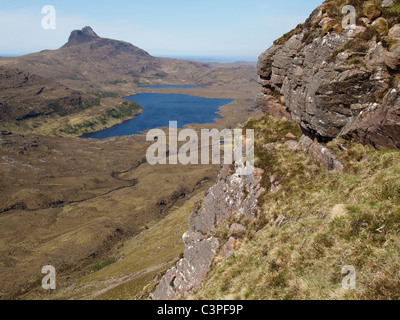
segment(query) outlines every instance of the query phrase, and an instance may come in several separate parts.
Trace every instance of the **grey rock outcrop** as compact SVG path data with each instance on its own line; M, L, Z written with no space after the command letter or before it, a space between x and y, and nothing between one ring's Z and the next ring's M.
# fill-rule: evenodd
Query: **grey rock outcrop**
M389 7L393 5L394 5L394 0L383 0L382 3L382 7Z
M255 169L253 176L240 176L231 173L231 166L224 166L221 170L216 183L206 194L201 205L196 205L189 219L189 231L184 234L183 239L185 245L184 256L175 266L167 271L157 286L153 296L153 300L170 300L186 296L193 292L207 275L214 259L221 247L221 256L227 258L233 253L235 240L232 236L226 243L222 243L214 234L217 228L233 216L246 217L250 220L258 218L259 210L257 203L257 199L264 190L260 185L263 170ZM231 231L245 232L244 226L237 224Z
M229 229L232 234L239 234L245 232L246 232L246 230L245 226L242 226L244 225L238 223L234 223L234 225L233 223Z
M167 271L159 283L154 293L153 298L155 300L171 300L180 296L185 296L198 286L208 273L212 262L219 246L219 242L216 238L210 237L211 238L201 240L197 238L195 234L185 233L183 238L185 246L184 258L179 261L176 266Z
M86 42L89 42L95 39L99 39L100 37L95 33L91 27L87 26L80 30L76 30L72 31L67 44L64 46L68 46L79 45Z
M355 121L343 130L343 137L364 143L367 143L379 149L389 148L394 149L399 149L400 143L400 93L399 89L392 89L390 93L385 98L382 104L371 105L367 111L359 114Z
M308 136L303 135L299 142L299 146L307 153L311 155L320 163L330 171L343 172L344 168L343 164L339 161L334 153L329 149L325 147L317 142L312 140Z
M295 33L284 42L271 47L259 57L258 66L259 81L262 86L262 93L258 100L265 111L281 114L284 107L292 120L299 124L307 135L325 141L340 137L355 139L363 143L368 143L378 148L400 148L400 126L397 93L397 85L393 85L393 76L399 72L400 59L400 25L394 25L388 32L388 37L381 38L394 44L390 49L381 42L376 42L374 38L367 41L359 35L372 30L358 25L355 29L344 29L339 32L321 32L333 20L320 8L315 10L301 31ZM276 100L271 98L271 94L276 97L276 93L283 95L284 106L276 107ZM306 39L311 34L316 34L311 42ZM357 52L359 46L361 52ZM386 5L391 5L386 1Z
M226 258L227 258L234 253L234 246L236 241L234 237L230 237L228 241L225 243L221 249L220 253L221 257Z

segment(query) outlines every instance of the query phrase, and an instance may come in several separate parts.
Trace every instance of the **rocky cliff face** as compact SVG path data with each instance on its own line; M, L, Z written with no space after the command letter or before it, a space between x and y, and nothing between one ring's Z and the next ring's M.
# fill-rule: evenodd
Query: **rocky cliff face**
M214 259L219 253L222 258L226 258L234 252L235 235L246 231L245 227L238 223L228 224L229 219L233 217L240 218L247 218L250 222L258 216L259 210L257 203L257 199L264 190L260 184L262 173L261 169L254 169L254 175L243 177L231 173L231 166L224 166L221 171L214 186L209 189L202 202L196 205L189 218L189 231L182 236L185 244L184 257L178 262L176 266L167 271L159 283L153 295L154 300L170 300L191 294L199 285L209 272ZM222 226L232 235L225 244L215 235L215 231Z
M399 3L395 1L381 1L379 5L369 1L330 0L314 11L306 22L276 41L273 46L261 55L258 62L259 81L263 89L259 102L265 110L273 114L288 115L301 126L304 132L323 141L339 137L343 137L370 144L378 148L400 148L400 96L399 81L400 45ZM342 22L344 15L341 9L347 4L355 6L357 17L357 25L350 29L343 29Z
M88 27L85 27L81 30L76 30L72 31L67 43L63 46L66 47L72 46L75 45L79 45L83 43L92 41L100 38L93 30L92 28L87 26Z

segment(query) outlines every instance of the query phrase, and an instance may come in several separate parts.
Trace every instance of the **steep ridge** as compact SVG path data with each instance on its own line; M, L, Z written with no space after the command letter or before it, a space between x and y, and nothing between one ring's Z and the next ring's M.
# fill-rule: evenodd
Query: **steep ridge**
M299 124L307 134L324 142L337 137L344 137L372 145L378 148L400 148L400 111L399 74L400 46L399 1L359 1L329 0L314 11L306 22L276 41L273 46L261 55L258 64L259 81L263 88L263 93L259 100L266 110L275 107L269 95L281 96L280 101L293 120ZM341 10L346 5L354 5L357 14L356 27L343 30L342 21L345 16Z
M216 185L209 189L202 202L197 203L189 218L189 231L183 235L183 241L185 245L184 257L172 269L168 270L158 285L152 297L156 300L172 299L188 295L198 288L201 282L207 275L210 270L212 262L220 248L224 253L222 254L226 257L233 253L234 238L230 238L226 243L222 243L213 235L218 228L236 215L237 219L245 218L252 222L258 217L259 211L257 204L257 199L264 190L260 185L260 181L262 174L261 170L256 170L252 178L240 176L236 173L232 175L231 166L224 166L217 179ZM235 223L227 227L235 233L240 233L246 230L243 225Z

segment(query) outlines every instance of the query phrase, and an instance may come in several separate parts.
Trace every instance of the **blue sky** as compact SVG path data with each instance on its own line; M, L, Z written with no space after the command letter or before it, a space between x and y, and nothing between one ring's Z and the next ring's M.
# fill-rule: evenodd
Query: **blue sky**
M52 0L41 1L33 0L0 0L0 54L19 54L39 51L45 49L57 49L66 42L71 31L90 25L99 36L127 41L143 49L156 56L175 56L244 57L256 60L259 54L270 46L274 40L306 19L309 15L324 0L247 0L243 1L231 0L143 0L139 1L71 0L66 1ZM53 5L56 10L57 25L56 30L42 30L41 23L43 16L41 8L46 5Z

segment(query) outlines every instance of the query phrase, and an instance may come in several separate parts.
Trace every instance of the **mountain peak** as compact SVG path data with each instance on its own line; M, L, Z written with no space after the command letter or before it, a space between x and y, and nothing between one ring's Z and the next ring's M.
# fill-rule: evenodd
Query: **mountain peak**
M65 46L70 46L77 45L88 42L92 41L92 40L100 38L93 30L91 27L87 26L80 30L76 30L72 31L67 43Z
M93 30L90 26L88 26L84 27L81 31L83 33L91 36L98 37L99 37Z

